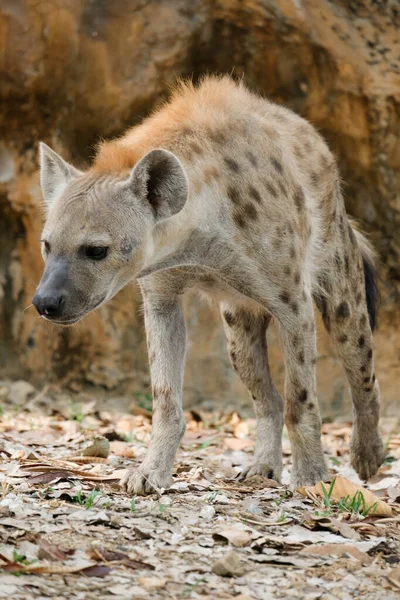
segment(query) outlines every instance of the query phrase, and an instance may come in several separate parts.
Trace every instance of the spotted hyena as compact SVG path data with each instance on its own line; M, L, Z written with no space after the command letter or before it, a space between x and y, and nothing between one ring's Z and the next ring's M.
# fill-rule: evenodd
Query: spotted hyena
M120 138L100 145L92 167L85 173L78 171L45 145L40 144L41 184L48 213L41 241L45 270L33 301L41 316L63 326L77 321L93 309L105 303L134 278L139 281L143 299L154 405L153 430L147 455L139 468L128 471L121 483L132 494L143 494L169 486L175 453L186 426L181 406L186 340L182 295L191 288L210 296L220 307L232 365L252 396L258 421L254 462L246 472L280 479L282 469L281 436L285 420L293 449L292 485L313 484L327 476L320 434L320 422L315 379L316 343L314 300L335 343L349 380L355 414L350 459L362 480L375 474L385 454L378 430L379 390L374 371L372 332L374 328L377 298L371 249L346 215L336 163L325 142L311 125L291 111L259 97L228 78L207 77L197 86L181 84L164 107ZM286 367L285 404L271 380L267 356L266 331L273 317L279 322Z

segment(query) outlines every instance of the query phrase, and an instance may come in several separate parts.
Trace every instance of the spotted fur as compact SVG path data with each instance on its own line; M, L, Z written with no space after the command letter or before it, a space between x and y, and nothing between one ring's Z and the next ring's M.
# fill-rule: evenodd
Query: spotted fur
M260 474L280 480L282 468L281 437L284 418L288 428L293 454L292 485L312 484L328 476L320 438L320 421L315 382L316 342L313 299L317 304L344 365L350 383L354 407L354 426L351 447L353 465L364 480L375 473L385 454L378 431L379 391L374 369L371 327L375 321L375 289L372 274L372 254L363 236L354 229L346 214L335 160L321 136L309 123L289 110L259 97L228 78L206 77L197 87L185 82L178 86L168 104L119 139L101 143L90 171L81 174L45 146L41 147L41 176L43 192L49 208L43 236L52 249L45 252L45 273L37 293L55 292L61 262L64 266L62 285L68 290L63 319L75 320L90 311L98 301L105 302L130 280L138 278L143 293L154 402L153 433L144 463L124 477L123 484L131 494L146 493L169 485L174 456L185 427L181 404L186 338L181 296L190 288L213 298L220 305L232 364L253 398L258 421L257 443L254 461L245 474ZM265 333L272 316L280 323L286 368L285 406L269 374ZM78 250L93 241L109 246L107 259L95 265L83 260Z

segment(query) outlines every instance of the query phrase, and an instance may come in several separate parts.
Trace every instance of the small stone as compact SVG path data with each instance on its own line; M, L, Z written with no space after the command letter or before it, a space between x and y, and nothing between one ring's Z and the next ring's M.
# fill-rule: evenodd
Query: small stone
M14 403L18 405L23 405L27 400L29 396L33 395L36 391L34 387L28 382L21 380L11 383L11 386L9 395L9 399Z
M243 575L245 571L240 559L239 555L234 551L230 551L222 557L214 562L212 566L212 572L223 577L238 577Z
M216 512L214 507L210 505L207 505L202 508L199 516L205 520L206 521L211 521L215 516Z

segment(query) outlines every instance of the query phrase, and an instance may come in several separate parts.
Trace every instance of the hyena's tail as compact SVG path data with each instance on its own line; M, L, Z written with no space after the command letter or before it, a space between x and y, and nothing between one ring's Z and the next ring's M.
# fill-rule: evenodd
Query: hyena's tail
M357 229L354 223L350 221L351 226L355 234L358 246L362 257L363 263L365 286L367 306L371 330L374 331L377 325L377 319L380 301L380 294L378 286L378 274L376 264L376 254L372 246L363 234L359 231Z

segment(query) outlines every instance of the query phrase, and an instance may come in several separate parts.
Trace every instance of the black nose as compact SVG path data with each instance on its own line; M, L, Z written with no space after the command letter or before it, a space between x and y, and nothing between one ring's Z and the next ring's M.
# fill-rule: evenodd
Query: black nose
M48 318L55 318L60 316L63 310L65 302L65 299L62 293L48 294L42 296L38 291L33 298L32 302L35 307L40 315L43 315Z

